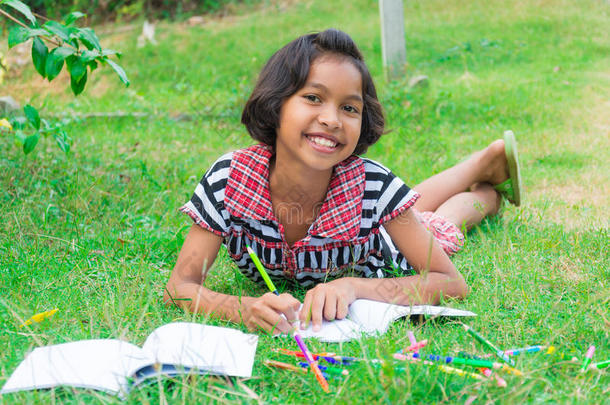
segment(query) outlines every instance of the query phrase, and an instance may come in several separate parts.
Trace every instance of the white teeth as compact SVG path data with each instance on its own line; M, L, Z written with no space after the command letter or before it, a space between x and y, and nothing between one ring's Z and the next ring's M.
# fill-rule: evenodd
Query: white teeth
M338 143L333 142L333 141L326 138L320 137L309 137L310 140L315 143L322 146L331 147L336 147Z

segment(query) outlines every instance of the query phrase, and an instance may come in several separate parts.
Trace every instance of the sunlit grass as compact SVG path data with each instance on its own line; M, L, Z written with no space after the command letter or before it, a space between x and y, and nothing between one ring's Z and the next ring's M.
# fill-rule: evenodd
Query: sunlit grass
M596 360L609 358L608 228L610 49L608 4L601 1L471 2L405 1L408 74L427 74L429 87L410 89L406 79L388 84L382 74L378 3L361 0L339 4L322 1L292 2L286 7L269 6L233 19L211 21L200 28L160 22L157 31L158 47L135 48L137 31L103 35L103 45L125 52L122 62L133 84L125 90L110 71L96 71L84 94L75 100L59 85L48 87L27 70L2 88L23 103L44 104L43 113L73 116L96 112L135 112L149 114L143 117L74 119L66 129L75 141L67 157L48 138L26 158L7 135L0 144L0 310L0 385L34 346L94 338L124 338L139 345L154 328L175 320L209 321L162 305L160 296L191 220L177 212L209 165L222 153L253 143L239 123L240 110L263 63L277 48L300 34L333 26L348 31L360 45L374 75L391 131L366 154L388 166L411 185L457 162L511 128L517 135L527 195L523 207L506 206L499 217L491 218L469 233L465 249L453 259L472 289L465 301L448 303L480 314L470 324L502 348L551 343L563 353L582 358L589 344L597 345ZM578 373L578 366L541 354L518 357L518 367L526 373L524 379L507 375L508 389L497 388L492 382L477 383L424 367L413 367L401 374L389 369L354 368L345 382L332 382L333 393L324 395L313 379L268 369L261 362L267 358L281 359L270 349L295 346L290 340L261 336L252 378L243 382L265 402L461 402L477 395L476 403L577 402L603 403L610 385L607 373ZM311 342L311 350L330 350L350 355L385 358L407 342L406 331L413 328L418 338L428 338L432 353L483 352L456 324L446 321L428 321L414 325L397 321L383 337L338 345ZM131 403L255 401L239 383L206 377L151 384L127 398ZM47 392L11 394L1 399L6 403L41 402L119 402L115 397L68 388ZM237 272L226 254L222 252L206 285L224 292L264 293ZM53 318L23 329L19 326L34 313L59 307Z

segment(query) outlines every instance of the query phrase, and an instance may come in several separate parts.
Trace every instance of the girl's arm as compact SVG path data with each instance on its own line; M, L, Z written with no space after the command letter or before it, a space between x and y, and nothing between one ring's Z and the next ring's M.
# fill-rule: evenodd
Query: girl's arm
M277 296L269 293L259 297L234 296L215 292L203 286L208 271L212 265L222 244L223 238L194 224L188 233L166 287L163 300L167 304L173 304L193 312L198 312L239 323L244 322L249 329L262 329L270 332L274 330L288 332L292 329L286 319L292 320L296 318L296 311L301 303L289 294ZM285 318L279 315L284 314Z
M433 237L415 217L411 210L407 210L383 225L397 248L418 273L414 276L379 279L356 279L353 284L356 290L356 297L389 302L401 305L424 304L438 304L441 296L457 298L464 298L468 292L468 288L464 279L447 255Z
M301 313L302 328L306 328L309 314L315 331L319 328L323 318L327 320L342 319L347 315L348 307L355 299L363 298L402 305L427 304L438 304L441 296L459 298L465 297L469 291L463 277L457 270L449 258L427 230L417 220L410 209L383 225L396 246L418 273L412 276L379 279L351 277L341 278L327 283L319 284L307 292Z

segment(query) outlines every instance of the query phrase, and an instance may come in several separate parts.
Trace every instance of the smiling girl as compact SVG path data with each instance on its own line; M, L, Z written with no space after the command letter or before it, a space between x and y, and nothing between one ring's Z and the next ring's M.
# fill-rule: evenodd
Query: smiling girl
M501 200L497 187L517 205L521 201L514 137L508 134L466 160L411 189L382 164L360 156L384 134L384 117L371 76L356 45L346 33L332 29L299 37L274 54L263 69L255 88L243 111L242 122L258 144L221 156L203 176L192 197L181 209L194 220L167 285L164 301L243 324L249 328L289 333L292 321L299 320L304 328L309 315L316 331L323 320L343 319L354 299L363 298L406 305L439 302L440 297L464 297L468 291L466 283L447 255L458 251L463 243L462 226L469 228L498 210ZM217 293L202 285L222 243L243 274L260 284L262 280L246 250L247 245L255 250L273 281L287 280L309 288L299 313L300 302L287 292L278 296L268 293L258 297L239 296Z

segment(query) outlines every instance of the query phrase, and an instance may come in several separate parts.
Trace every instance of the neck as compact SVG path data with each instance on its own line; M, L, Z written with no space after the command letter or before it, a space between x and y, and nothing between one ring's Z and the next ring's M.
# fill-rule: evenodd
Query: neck
M332 174L333 169L318 171L313 171L310 169L295 167L295 161L291 162L276 155L271 167L269 180L272 203L279 202L298 206L309 209L313 207L321 207L326 195Z

